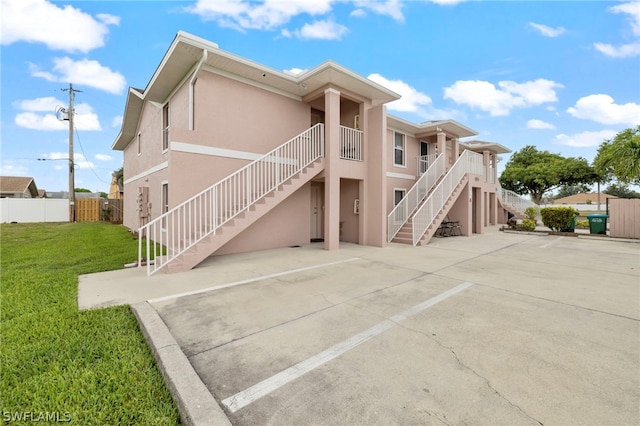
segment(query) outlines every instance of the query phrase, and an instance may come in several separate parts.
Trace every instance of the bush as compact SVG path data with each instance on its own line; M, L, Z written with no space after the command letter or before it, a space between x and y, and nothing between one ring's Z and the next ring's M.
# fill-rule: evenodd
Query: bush
M539 210L537 207L529 207L525 209L525 214L526 218L534 221L535 222L537 218Z
M534 231L536 227L536 221L531 219L522 219L522 223L520 226L521 230L526 231Z
M570 228L573 220L580 213L571 207L548 207L541 209L542 222L547 227L556 232L561 230Z
M576 223L576 228L583 229L589 229L589 221L587 220L577 220Z

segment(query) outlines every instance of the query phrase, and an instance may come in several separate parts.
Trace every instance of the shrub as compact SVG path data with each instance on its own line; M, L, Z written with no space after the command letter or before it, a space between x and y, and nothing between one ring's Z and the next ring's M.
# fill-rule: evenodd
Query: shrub
M542 222L547 227L554 231L559 231L570 228L573 220L578 213L573 207L548 207L541 209Z
M535 230L536 226L536 221L531 219L522 219L522 223L520 226L521 230L526 231L531 231Z
M576 228L583 229L589 229L589 221L587 220L577 220L576 223Z
M529 207L525 209L525 214L526 218L534 221L535 222L537 218L539 209L536 207Z

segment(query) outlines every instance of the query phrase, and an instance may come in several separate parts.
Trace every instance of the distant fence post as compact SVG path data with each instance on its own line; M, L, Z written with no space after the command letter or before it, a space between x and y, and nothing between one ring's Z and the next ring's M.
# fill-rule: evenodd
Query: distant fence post
M613 237L640 239L640 199L619 199L609 199L609 235Z

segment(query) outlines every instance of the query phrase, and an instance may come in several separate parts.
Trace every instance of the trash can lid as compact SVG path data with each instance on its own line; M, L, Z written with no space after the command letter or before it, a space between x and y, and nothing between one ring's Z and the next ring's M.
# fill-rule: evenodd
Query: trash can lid
M607 218L610 217L606 214L589 214L588 213L587 218Z

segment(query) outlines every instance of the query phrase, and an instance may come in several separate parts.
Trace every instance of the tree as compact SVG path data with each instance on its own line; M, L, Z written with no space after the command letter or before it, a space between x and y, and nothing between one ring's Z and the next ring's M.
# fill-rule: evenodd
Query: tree
M594 169L607 180L614 178L623 183L627 183L640 184L640 124L635 129L629 128L618 133L613 140L605 140L600 146L594 162Z
M616 196L620 198L640 198L640 193L629 189L627 185L620 183L613 183L606 188L603 192L607 194Z
M538 151L534 146L529 145L514 153L506 165L499 179L502 187L522 195L529 194L533 203L540 204L543 196L547 192L564 185L574 185L589 184L597 181L597 175L585 158L563 157L559 154L551 153L547 151Z
M84 188L75 188L75 192L78 193L91 193L92 191L88 189Z
M112 175L115 178L115 182L118 186L121 193L123 190L124 180L124 176L123 167L120 167L120 168L113 172Z

